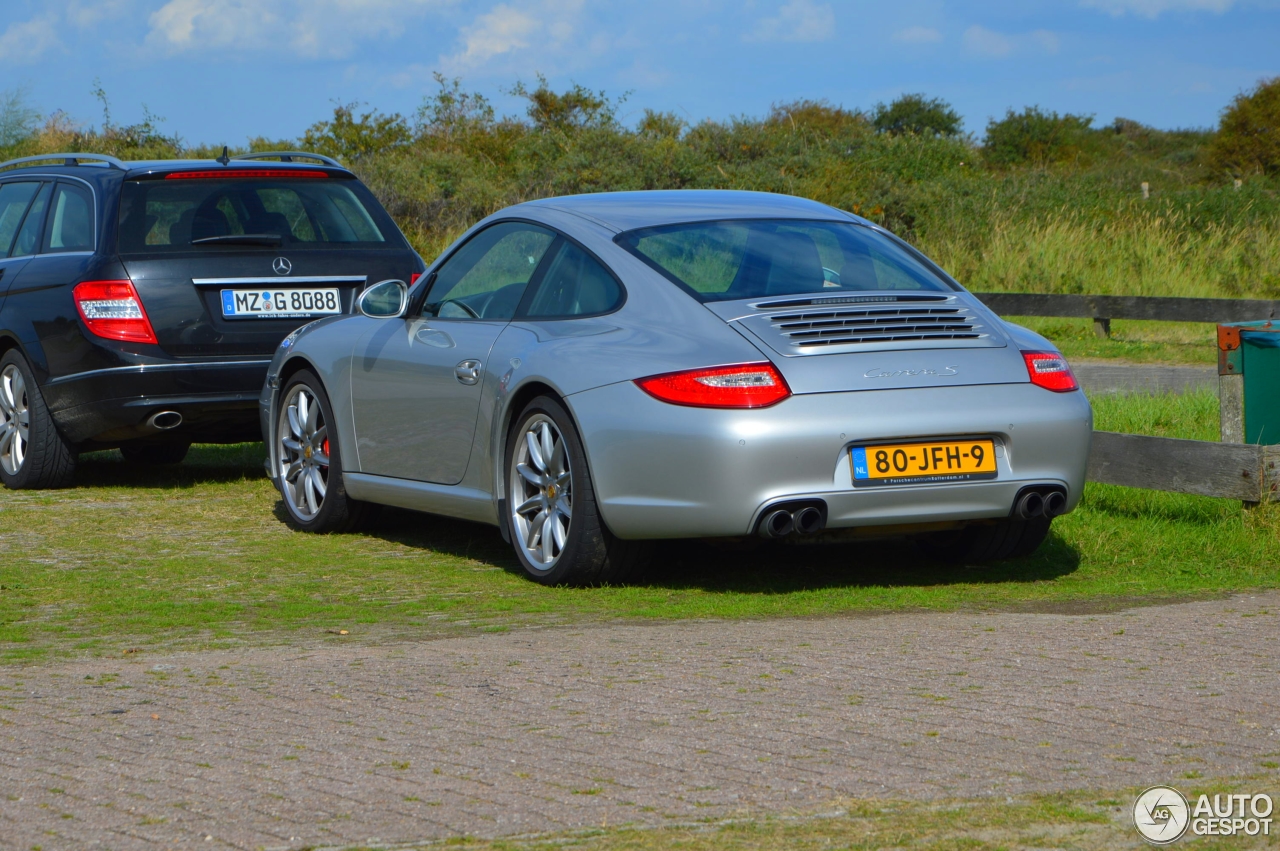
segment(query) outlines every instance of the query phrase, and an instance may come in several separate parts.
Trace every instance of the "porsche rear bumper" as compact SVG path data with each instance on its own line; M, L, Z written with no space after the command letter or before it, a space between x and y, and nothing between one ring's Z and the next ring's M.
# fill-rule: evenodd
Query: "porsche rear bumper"
M1067 489L1068 511L1078 503L1083 487L1092 431L1092 411L1082 392L1054 393L1027 383L796 395L766 410L726 410L680 407L657 401L628 381L572 395L568 399L586 444L596 496L606 523L617 536L630 539L751 535L764 508L783 500L820 499L827 505L827 528L933 523L1009 516L1017 491L1028 485L1059 485ZM851 445L888 440L963 436L990 436L997 444L998 476L992 481L854 488L849 456Z

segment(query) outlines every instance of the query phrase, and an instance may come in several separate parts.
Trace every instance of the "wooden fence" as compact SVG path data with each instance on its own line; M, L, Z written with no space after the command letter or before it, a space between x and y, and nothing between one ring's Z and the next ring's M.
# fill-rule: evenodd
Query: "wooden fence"
M1109 432L1094 432L1087 477L1094 482L1234 499L1250 504L1280 499L1280 446L1227 443L1167 438Z
M979 292L974 294L997 314L1015 316L1081 317L1093 319L1095 332L1102 337L1109 336L1111 319L1120 319L1216 323L1245 322L1280 317L1280 300L1123 296Z
M1247 505L1280 499L1280 446L1242 444L1242 388L1240 375L1220 375L1222 443L1095 431L1087 478L1094 482L1242 500ZM999 315L1092 318L1097 335L1108 338L1112 319L1221 323L1258 321L1280 317L1280 301L1270 300L982 292L973 294Z

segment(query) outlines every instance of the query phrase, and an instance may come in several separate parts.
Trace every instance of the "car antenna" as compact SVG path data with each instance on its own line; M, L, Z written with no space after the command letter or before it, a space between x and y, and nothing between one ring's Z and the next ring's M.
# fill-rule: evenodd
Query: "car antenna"
M222 153L216 160L216 161L225 166L229 165L230 159L227 145L224 145Z

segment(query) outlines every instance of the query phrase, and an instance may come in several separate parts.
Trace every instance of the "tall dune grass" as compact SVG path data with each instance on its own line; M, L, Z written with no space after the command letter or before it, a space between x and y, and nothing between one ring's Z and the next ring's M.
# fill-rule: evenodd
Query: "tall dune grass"
M953 239L945 232L922 240L921 247L965 285L974 290L1199 297L1241 297L1280 298L1280 222L1270 218L1234 223L1188 224L1186 211L1154 212L1124 209L1106 217L1072 210L1036 217L1019 216L1016 211L995 211L978 238Z
M305 145L345 160L380 198L420 253L430 260L476 220L513 203L547 196L619 190L668 189L746 189L804 196L864 216L920 246L966 286L978 290L1228 297L1280 297L1280 177L1250 176L1238 187L1205 158L1212 131L1161 131L1119 119L1110 127L1088 129L1077 157L1045 166L995 163L969 138L879 134L863 114L808 101L773 106L768 115L688 124L674 114L648 112L634 129L617 121L616 104L578 87L560 96L542 87L529 93L529 116L497 118L485 100L439 77L442 90L425 101L415 120L342 106L306 131ZM160 133L149 114L138 124L82 128L58 113L0 150L4 156L68 149L112 153L126 159L215 156L221 146L196 147ZM303 141L253 139L247 147L256 150L300 147ZM1139 194L1146 182L1151 198Z

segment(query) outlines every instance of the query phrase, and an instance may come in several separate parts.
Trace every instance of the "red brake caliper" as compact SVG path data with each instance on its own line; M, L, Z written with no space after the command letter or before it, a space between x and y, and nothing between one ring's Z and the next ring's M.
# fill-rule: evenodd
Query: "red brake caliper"
M327 436L322 445L323 451L327 459L329 456L330 448L329 444L329 440ZM327 468L328 465L321 465Z

